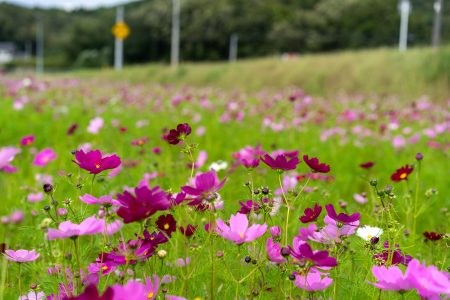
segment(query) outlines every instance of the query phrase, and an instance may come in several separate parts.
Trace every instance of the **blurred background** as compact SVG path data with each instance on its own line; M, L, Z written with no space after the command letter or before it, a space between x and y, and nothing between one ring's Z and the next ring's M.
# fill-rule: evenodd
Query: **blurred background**
M225 61L230 59L275 56L288 59L310 53L385 47L399 48L402 3L397 0L179 0L179 60L183 62L214 61ZM0 2L0 64L7 69L35 67L35 58L40 46L47 70L63 70L79 68L109 68L114 65L114 51L115 45L112 27L116 22L117 6L123 6L123 19L130 29L130 34L123 42L123 62L128 65L152 62L169 62L171 58L171 47L175 0L116 1L108 0L66 1L52 0L12 0ZM402 0L408 2L406 43L408 47L424 47L444 45L450 42L450 0Z

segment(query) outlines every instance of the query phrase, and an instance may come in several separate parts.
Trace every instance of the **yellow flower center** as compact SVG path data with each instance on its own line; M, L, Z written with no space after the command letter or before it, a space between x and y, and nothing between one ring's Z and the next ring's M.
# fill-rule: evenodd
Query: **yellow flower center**
M108 267L107 266L103 266L101 269L104 271L108 269Z
M240 238L244 238L244 234L243 233L239 233Z
M405 179L407 176L407 174L406 173L402 173L400 176L401 179Z
M164 224L164 228L165 230L169 229L170 225L169 227L169 224L165 223L167 224Z
M97 164L95 165L96 169L98 169L102 166L99 164Z
M373 236L369 234L369 235L367 236L370 240Z
M148 292L147 298L150 299L154 296L154 292L150 292L149 294Z
M138 143L139 145L143 145L144 143L144 141L143 140L139 140Z
M200 297L196 297L196 298L193 299L195 300L201 300L201 298Z

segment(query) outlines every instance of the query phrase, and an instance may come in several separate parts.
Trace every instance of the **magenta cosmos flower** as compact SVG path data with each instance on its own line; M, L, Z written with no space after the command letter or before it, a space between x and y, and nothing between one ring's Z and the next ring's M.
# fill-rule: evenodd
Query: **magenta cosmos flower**
M266 243L266 252L268 257L270 261L278 264L280 263L284 263L287 261L281 254L281 248L280 243L274 243L273 239L271 238L269 238Z
M263 162L271 168L278 171L279 172L281 172L289 170L294 170L299 162L299 161L298 157L292 157L289 161L287 156L284 154L277 155L275 159L270 156L271 155L265 154L261 159Z
M333 279L327 277L327 273L320 272L320 271L312 267L306 275L299 274L295 272L295 279L294 283L298 288L303 289L310 292L319 291L323 290L327 288L333 283Z
M24 136L21 140L21 146L29 146L33 144L35 140L35 136L33 135L27 135L29 136Z
M372 266L372 272L377 281L376 283L368 282L379 289L388 290L401 291L405 291L409 290L413 288L413 286L408 279L406 275L403 275L401 269L396 266L392 266L387 268L384 266Z
M91 216L83 221L79 224L75 224L69 221L67 221L60 223L58 229L49 228L47 238L50 240L61 238L71 238L84 235L90 235L99 233L103 233L104 227L104 222L97 220L95 216Z
M97 288L95 284L90 284L90 285L86 287L83 293L75 297L64 297L63 300L113 300L118 299L118 298L114 296L114 292L112 288L108 287L102 295L99 294Z
M107 195L97 198L89 194L85 194L85 195L79 197L80 200L87 204L93 204L112 205L118 205L121 203L120 202L112 198L112 196Z
M348 215L344 213L340 213L338 216L333 205L329 204L325 206L329 217L339 223L344 224L352 223L358 221L360 218L360 213L358 212L351 215Z
M43 167L47 165L49 163L57 158L57 154L54 150L50 148L46 148L36 154L33 163L34 165Z
M309 159L308 155L304 155L303 158L306 164L315 172L323 173L327 173L330 172L330 166L324 163L320 163L318 159L319 158L314 157L310 159Z
M226 225L221 219L216 219L216 225L215 230L219 235L228 240L232 241L236 244L239 245L245 242L250 242L258 238L264 234L267 229L267 225L254 224L249 227L247 216L244 214L237 213L236 215L232 215L229 222L230 226Z
M187 136L191 133L191 128L188 123L184 123L182 124L178 124L176 129L171 129L168 134L164 137L168 142L170 144L175 145L182 141L184 141Z
M314 222L319 216L321 214L322 208L320 205L316 204L315 204L314 208L306 208L304 211L304 215L299 218L302 223L307 223Z
M8 249L7 251L6 249L4 255L6 259L20 263L34 261L41 255L34 250L29 251L21 249L16 251Z
M145 219L158 211L163 211L168 209L172 206L168 194L157 186L156 188L150 189L146 186L134 188L134 195L127 191L123 192L123 194L117 194L117 198L120 203L120 207L116 213L124 220L124 223L129 223Z
M180 189L186 194L193 197L187 197L188 201L190 199L189 205L194 206L201 210L206 209L212 201L218 198L217 192L222 188L226 181L226 179L219 181L218 177L215 171L208 171L210 172L201 173L195 176L194 182L194 186L184 186Z
M325 250L321 251L313 251L310 245L305 242L297 240L294 240L294 244L292 249L290 255L294 258L301 261L310 261L313 265L321 267L333 267L337 265L337 261L335 257L330 257L328 251Z
M121 160L118 156L114 154L109 156L103 157L101 151L99 150L90 151L86 153L82 150L78 150L75 154L76 162L74 159L73 162L80 166L79 167L88 171L92 174L97 174L105 170L110 169L115 169L121 164Z

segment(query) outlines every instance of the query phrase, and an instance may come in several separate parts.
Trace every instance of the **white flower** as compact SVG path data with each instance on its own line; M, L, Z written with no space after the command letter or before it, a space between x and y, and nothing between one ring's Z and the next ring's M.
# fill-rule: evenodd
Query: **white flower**
M223 170L227 168L228 166L227 162L223 161L216 161L218 162L213 162L209 167L209 169L212 169L217 172L221 170Z
M368 226L364 226L357 229L356 235L360 237L366 241L370 241L372 237L380 237L384 231L380 228Z

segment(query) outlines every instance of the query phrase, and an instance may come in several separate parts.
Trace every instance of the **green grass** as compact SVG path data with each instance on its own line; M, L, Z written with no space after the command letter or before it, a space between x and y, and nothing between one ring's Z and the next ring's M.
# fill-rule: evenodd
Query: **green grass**
M316 97L306 111L310 117L303 123L278 133L262 127L262 119L269 114L280 122L293 120L301 115L286 98L289 93L284 93L281 101L275 103L270 94L242 93L236 96L230 91L192 88L184 91L159 86L118 84L110 79L126 79L133 82L160 81L229 87L248 86L249 90L264 87L274 78L271 88L310 81L318 94L322 85L330 86L330 94L334 84L347 82L348 87L363 84L376 90L377 75L366 76L379 65L372 60L365 61L365 68L352 63L366 56L385 57L379 61L414 60L428 50L414 50L403 55L386 49L372 52L337 54L340 67L327 67L333 56L310 56L293 63L268 60L239 62L235 65L188 65L180 67L179 76L164 67L155 66L128 68L120 75L110 71L78 73L82 78L78 87L67 88L59 81L53 82L54 86L43 92L21 91L32 99L21 112L12 109L13 98L0 91L0 147L18 144L22 136L33 133L36 137L35 149L51 147L59 154L59 158L43 168L31 165L33 155L26 149L12 162L18 173L0 173L0 189L2 193L0 215L6 215L17 209L25 210L25 221L18 225L1 225L0 234L10 249L35 249L42 254L38 261L24 265L22 269L22 287L35 283L47 294L57 292L57 283L64 280L47 274L45 270L55 262L77 268L71 241L45 241L45 231L39 226L46 215L42 208L51 202L48 198L39 203L28 203L25 198L30 191L38 191L42 188L35 180L35 173L52 174L56 188L55 197L63 208L65 200L71 200L76 214L68 214L71 221L97 213L97 209L83 204L77 198L87 192L97 196L122 192L125 186L136 186L145 172L158 171L161 175L150 183L175 192L188 181L190 171L180 147L169 145L160 139L162 127L173 128L178 123L189 122L195 130L201 126L207 128L204 136L190 135L189 141L198 145L198 150L208 150L208 161L202 171L213 161L224 160L233 163L232 154L247 145L261 144L266 151L277 149L296 150L318 157L332 166L333 182L312 181L307 185L314 191L300 196L293 206L289 227L289 241L302 225L298 220L304 209L318 203L322 205L347 201L347 213L361 211L361 223L385 228L382 239L399 244L404 252L443 270L448 265L445 241L424 243L421 233L426 230L448 233L448 213L441 209L448 207L449 190L446 163L448 156L447 150L427 147L427 137L396 152L389 139L376 134L370 138L359 138L353 133L323 141L319 138L324 129L339 126L348 130L358 125L376 132L381 124L388 123L387 113L394 110L400 114L401 128L393 132L393 136L408 126L415 133L445 121L445 106L437 104L431 110L421 112L420 120L411 120L403 115L411 107L408 101L401 102L377 95L361 99L343 95L322 99ZM180 224L199 224L198 234L185 245L180 232L176 233L170 243L159 246L169 252L163 263L155 256L135 268L138 279L154 273L176 275L178 280L165 286L170 294L209 299L210 270L209 237L202 227L209 219L208 213L197 213L182 206L172 212ZM239 286L239 299L248 298L255 288L260 294L255 299L280 299L279 290L294 297L309 296L287 280L287 273L298 268L289 263L286 274L267 262L264 248L268 234L254 243L238 247L220 237L215 237L213 255L220 249L225 256L216 259L215 288L217 299L233 299L237 289L233 277L242 278L254 270L254 265L241 262L247 254L257 259L262 272L256 271ZM379 299L379 291L365 282L374 279L370 274L373 253L359 237L352 236L343 241L346 248L339 255L339 270L331 270L331 277L338 281L335 295L332 287L313 295L325 299ZM214 216L226 220L240 208L238 202L252 198L244 184L250 179L255 187L268 186L272 192L278 188L278 178L275 172L262 165L251 174L240 166L232 173L220 171L219 178L229 177L220 193L225 202L225 209ZM126 168L115 178L100 177L91 185L92 177L73 163L71 151L86 141L106 153L116 152L123 160L139 162L135 167ZM423 152L424 158L419 180L419 205L421 213L417 215L417 234L404 235L403 230L411 227L410 214L416 190L416 170L407 182L393 183L388 178L400 166L414 162L416 152ZM379 212L380 202L368 182L370 178L378 178L379 188L392 183L396 198L392 202L393 218L386 222L386 214ZM85 267L96 258L99 252L111 250L99 236L81 238L81 266ZM4 276L0 285L3 299L16 299L18 294L17 266L3 259ZM338 117L346 108L369 114L372 104L376 104L376 121L341 122ZM245 114L244 122L221 123L219 119L231 99L235 99ZM87 122L98 114L104 118L105 126L97 136L86 132ZM192 259L189 269L168 267L165 263L187 255ZM129 224L122 229L125 240L132 239L139 230L139 224ZM131 141L144 136L150 137L144 153L130 145ZM169 101L177 93L191 96L191 101L173 107ZM277 216L265 219L269 225L283 225L285 218L284 207ZM353 193L367 192L369 203L362 206L353 200ZM113 276L101 278L99 287L103 288L121 280ZM368 173L357 166L369 160L377 161L375 167ZM204 109L196 100L206 95L213 105L212 109ZM398 293L384 291L380 299L403 299ZM73 122L80 126L74 136L67 136L66 131ZM125 134L111 124L113 119L129 129ZM136 122L144 119L149 121L148 127L136 128ZM404 294L404 299L418 299L415 291ZM424 194L433 187L439 192L431 198ZM300 174L309 171L304 162L297 167ZM149 151L156 146L161 147L161 155L155 155ZM441 134L435 141L445 144L447 137ZM117 246L119 234L111 237L112 246ZM385 78L387 84L378 86L380 90L394 86ZM325 115L324 122L317 123L321 110ZM323 80L318 87L313 84L320 76ZM324 249L322 245L313 243L313 249ZM322 75L327 68L332 77ZM73 257L63 258L69 251ZM308 79L307 72L317 79ZM125 98L134 101L125 105ZM296 72L305 76L298 79ZM350 71L343 66L353 66ZM299 71L294 65L303 66ZM417 75L408 73L411 79ZM321 224L324 211L319 219Z
M324 54L302 55L297 60L283 61L279 58L269 58L242 60L232 64L226 63L184 63L176 70L162 64L156 64L128 66L120 73L110 69L100 71L76 71L72 74L88 78L102 78L139 83L148 83L152 82L182 85L207 86L213 86L228 89L233 89L237 88L246 91L255 91L263 89L275 90L289 86L297 86L314 95L321 96L330 96L340 92L372 94L395 94L405 99L414 99L425 94L430 96L437 101L444 101L450 92L450 47L445 47L438 50L427 48L414 48L402 53L395 49L388 49L349 51Z

